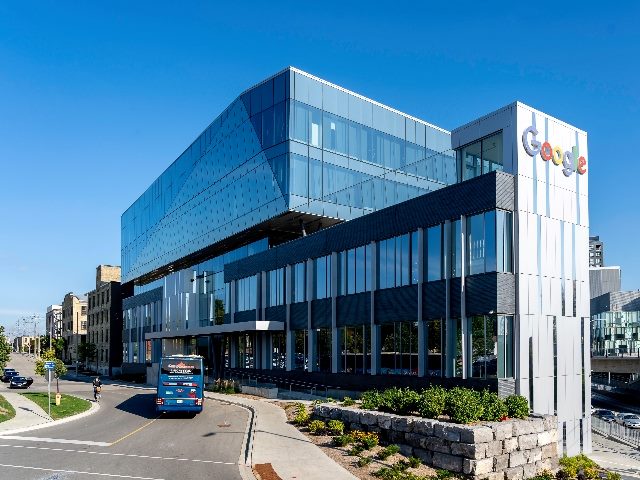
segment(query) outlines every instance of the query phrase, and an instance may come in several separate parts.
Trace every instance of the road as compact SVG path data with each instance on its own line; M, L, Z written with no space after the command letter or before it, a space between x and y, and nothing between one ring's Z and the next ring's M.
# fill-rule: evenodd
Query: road
M94 479L99 478L152 480L227 479L241 479L238 463L249 414L244 409L228 404L207 399L203 413L193 416L164 414L159 416L155 412L153 390L120 386L106 383L103 387L99 412L81 419L7 437L0 437L0 478L10 478L14 480ZM15 353L8 366L15 368L23 375L31 374L36 381L30 390L46 391L46 383L33 374L33 361ZM60 381L60 392L75 394L88 399L93 396L89 378ZM0 384L0 392L7 387Z

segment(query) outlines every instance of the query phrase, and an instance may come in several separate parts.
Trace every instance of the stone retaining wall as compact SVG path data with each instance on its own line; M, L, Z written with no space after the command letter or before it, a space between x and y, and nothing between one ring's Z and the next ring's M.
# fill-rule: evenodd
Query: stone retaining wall
M501 422L483 422L472 425L461 425L417 417L403 416L329 404L321 404L315 407L315 415L323 420L336 419L343 421L348 429L378 432L382 440L399 445L403 454L416 456L426 464L437 468L465 474L474 479L503 480L515 480L531 478L543 470L552 470L558 468L557 431L557 417L550 415L535 415L523 420L514 419Z

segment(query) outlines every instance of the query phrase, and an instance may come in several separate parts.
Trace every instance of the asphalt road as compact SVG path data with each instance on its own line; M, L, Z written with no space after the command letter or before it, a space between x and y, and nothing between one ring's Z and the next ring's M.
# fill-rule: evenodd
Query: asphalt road
M249 413L239 407L210 400L205 401L204 411L197 415L155 414L153 390L107 384L103 385L99 412L82 419L15 435L11 438L0 437L0 478L19 480L35 479L44 480L113 478L149 480L240 479L238 463ZM76 394L88 399L93 397L89 378L76 380L60 380L60 392ZM46 382L33 375L33 362L15 354L8 366L16 368L23 375L31 374L36 381L30 390L47 391ZM0 383L0 393L6 386Z

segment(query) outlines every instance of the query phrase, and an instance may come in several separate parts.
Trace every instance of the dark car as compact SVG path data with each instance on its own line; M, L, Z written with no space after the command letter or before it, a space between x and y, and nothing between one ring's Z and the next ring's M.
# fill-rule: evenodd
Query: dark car
M1 379L3 381L2 382L6 383L10 381L12 377L19 375L19 372L15 371L15 369L9 369L9 368L4 370L4 373Z
M29 377L14 376L10 381L9 388L28 388L33 382L33 378Z

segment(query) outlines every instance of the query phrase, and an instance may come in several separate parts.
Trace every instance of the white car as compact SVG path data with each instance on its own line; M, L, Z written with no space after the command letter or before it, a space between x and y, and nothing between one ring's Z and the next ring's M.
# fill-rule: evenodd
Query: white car
M639 416L635 414L624 414L621 419L622 423L625 427L632 428L637 429L635 428L640 428L640 416Z

